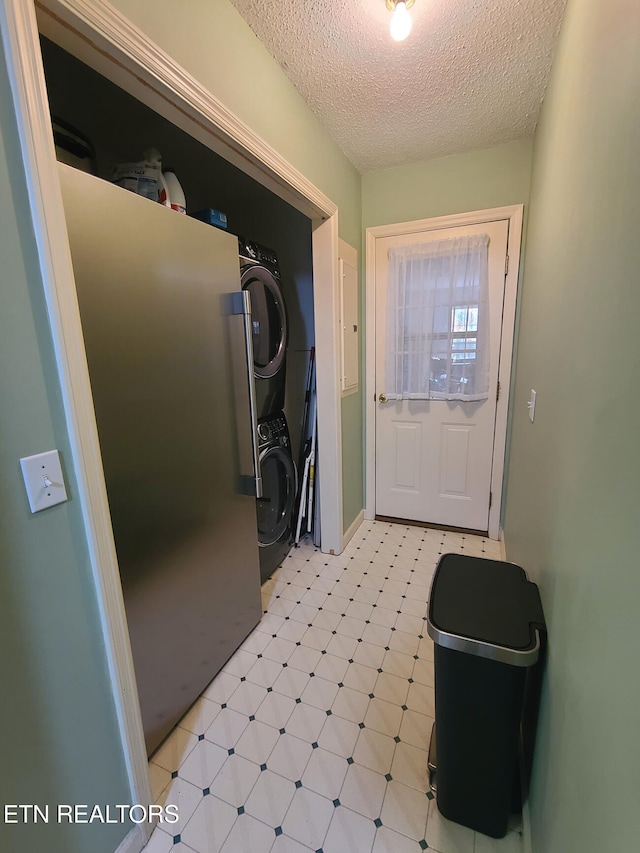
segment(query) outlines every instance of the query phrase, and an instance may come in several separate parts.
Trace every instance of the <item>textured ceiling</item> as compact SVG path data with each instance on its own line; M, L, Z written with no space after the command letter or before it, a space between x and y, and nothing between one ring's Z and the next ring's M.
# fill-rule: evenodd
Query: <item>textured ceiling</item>
M414 27L406 42L394 43L389 34L390 15L383 0L231 0L350 160L363 173L492 145L532 135L535 128L566 0L417 0L410 11Z

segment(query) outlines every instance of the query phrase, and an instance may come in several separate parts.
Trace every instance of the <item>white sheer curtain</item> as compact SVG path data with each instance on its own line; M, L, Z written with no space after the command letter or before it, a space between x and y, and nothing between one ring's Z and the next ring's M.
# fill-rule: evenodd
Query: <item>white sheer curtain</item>
M385 391L389 399L444 400L480 400L489 397L489 341L488 234L393 247L389 251L389 262Z

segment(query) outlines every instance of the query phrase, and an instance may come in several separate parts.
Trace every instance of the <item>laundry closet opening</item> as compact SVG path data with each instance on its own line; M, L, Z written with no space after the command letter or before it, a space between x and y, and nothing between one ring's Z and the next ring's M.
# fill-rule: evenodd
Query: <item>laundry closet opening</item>
M161 152L163 168L174 169L184 190L188 214L210 207L227 215L227 231L268 248L275 255L281 276L280 283L285 307L288 338L283 409L291 439L291 456L298 463L310 351L315 344L313 288L312 223L309 218L235 166L46 37L41 36L41 45L51 116L73 128L90 141L95 151L95 174L110 181L115 164L141 161L146 150L154 148Z

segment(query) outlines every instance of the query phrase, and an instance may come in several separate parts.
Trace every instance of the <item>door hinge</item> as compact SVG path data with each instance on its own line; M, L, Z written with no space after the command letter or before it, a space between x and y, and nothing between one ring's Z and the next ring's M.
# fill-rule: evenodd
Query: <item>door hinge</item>
M489 499L489 509L491 508L492 504L492 493L490 490Z
M508 273L509 269L509 256L510 255L506 254L505 259L505 277Z
M499 399L500 395L500 381L498 381L497 384L496 399L496 403Z

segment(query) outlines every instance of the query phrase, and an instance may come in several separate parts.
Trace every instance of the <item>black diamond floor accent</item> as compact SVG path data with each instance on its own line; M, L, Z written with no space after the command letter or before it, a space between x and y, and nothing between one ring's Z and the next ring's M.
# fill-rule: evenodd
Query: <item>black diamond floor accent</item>
M284 727L279 729L279 732L281 735L285 733L285 729Z
M204 797L210 795L210 788L206 787L208 788L204 788L202 792Z
M295 787L298 789L302 787L302 782L299 780L295 782Z
M267 770L267 766L266 763L264 763L260 765L260 770L263 771Z
M334 807L336 807L340 806L340 801L339 799L335 799L333 802Z
M279 826L275 828L275 833L276 837L282 834L283 832L283 830L281 826Z
M171 774L171 778L173 779L177 778L178 774L178 771L173 771Z
M391 774L387 773L385 776L385 778L388 782L392 781L392 777Z
M204 734L200 734L198 737L199 742L200 741L204 740Z
M428 848L428 844L427 843L424 839L419 842L419 846L420 846L422 850L424 850Z
M378 828L381 826L382 826L382 821L379 819L381 818L376 818L374 821L375 826Z

